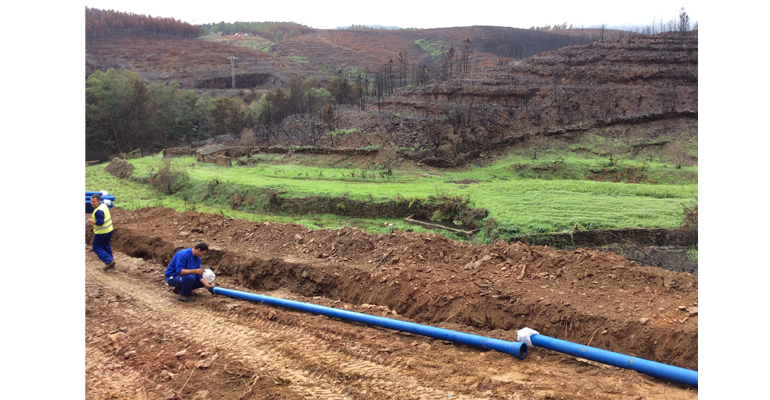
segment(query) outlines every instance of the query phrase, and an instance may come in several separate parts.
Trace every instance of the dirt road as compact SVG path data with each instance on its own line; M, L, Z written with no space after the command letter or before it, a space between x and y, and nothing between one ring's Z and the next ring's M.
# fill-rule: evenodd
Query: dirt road
M508 355L363 325L211 295L207 292L197 293L191 303L180 303L163 282L162 273L165 268L161 263L116 253L117 269L106 272L93 252L86 250L86 397L90 399L363 399L376 398L399 399L697 399L697 390L663 381L634 372L585 361L558 353L532 348L527 359L523 361ZM259 293L361 312L405 319L386 306L348 303L323 297L304 297L283 289ZM256 292L240 285L238 277L221 274L216 281L223 287ZM489 332L480 332L471 327L449 322L441 327L492 336Z

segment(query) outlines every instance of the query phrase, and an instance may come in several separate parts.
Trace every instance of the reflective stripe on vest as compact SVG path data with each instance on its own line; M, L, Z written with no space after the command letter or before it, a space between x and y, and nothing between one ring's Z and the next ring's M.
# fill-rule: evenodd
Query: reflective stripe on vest
M100 210L104 213L104 222L102 226L94 225L94 234L104 234L113 231L111 219L111 215L108 207L106 204L102 203L95 209L92 215L92 217L95 221L96 219L95 213Z

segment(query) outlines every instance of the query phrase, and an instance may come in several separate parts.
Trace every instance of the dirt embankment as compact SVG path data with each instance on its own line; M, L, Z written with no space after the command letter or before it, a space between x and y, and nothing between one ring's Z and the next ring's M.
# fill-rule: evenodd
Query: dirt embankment
M235 220L216 215L157 208L129 211L116 208L113 213L116 224L112 247L131 256L166 264L175 251L201 241L207 241L213 249L204 259L205 266L251 290L285 290L297 295L355 304L370 304L388 308L404 318L424 324L455 323L506 340L515 340L515 331L526 326L546 335L691 369L698 368L698 278L689 274L641 267L615 254L580 249L570 252L519 243L473 246L451 241L439 235L397 232L381 235L368 234L356 229L310 231L301 226Z

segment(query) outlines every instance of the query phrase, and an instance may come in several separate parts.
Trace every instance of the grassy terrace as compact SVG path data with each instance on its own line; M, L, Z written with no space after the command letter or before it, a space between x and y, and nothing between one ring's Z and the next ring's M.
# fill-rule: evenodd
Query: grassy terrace
M653 177L655 182L684 182L679 184L663 184L587 181L585 170L606 168L606 160L577 157L566 158L551 172L545 174L553 179L537 179L553 161L547 158L534 159L525 155L512 153L484 167L473 167L460 171L422 170L414 168L393 169L393 175L381 175L382 169L362 169L363 162L344 157L323 161L316 157L294 155L290 164L284 164L280 156L263 154L252 156L260 161L255 167L226 167L196 162L192 157L172 158L173 165L186 170L190 177L189 185L199 188L214 180L230 185L268 189L280 192L282 197L335 196L383 201L399 196L408 199L440 195L469 197L473 207L485 207L504 235L567 231L571 229L604 229L634 227L677 228L682 218L682 203L687 204L697 200L697 166L676 169L667 163L626 160L615 165L616 169L644 169L645 177ZM256 214L231 209L224 198L221 202L192 203L183 199L181 191L175 195L162 195L150 186L127 180L119 180L104 172L104 165L86 167L86 190L106 190L116 195L118 207L133 209L150 206L171 207L180 211L191 210L218 213L232 217L259 221L294 222L313 228L334 228L344 225L359 227L371 232L384 232L393 228L423 230L417 227L392 220L353 219L330 214L297 216ZM134 177L147 177L148 169L158 165L160 156L129 160L135 166ZM381 227L381 222L394 222L395 226Z

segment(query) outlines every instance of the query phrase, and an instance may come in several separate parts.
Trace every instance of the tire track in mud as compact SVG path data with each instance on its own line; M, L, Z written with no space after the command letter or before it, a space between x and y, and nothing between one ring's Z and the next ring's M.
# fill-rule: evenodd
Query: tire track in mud
M190 307L186 304L181 304L165 290L158 291L157 285L149 285L123 273L119 269L117 274L101 272L97 261L87 271L88 279L109 287L131 301L138 302L134 307L145 309L144 315L152 316L154 326L170 330L175 329L202 342L214 343L219 347L232 353L235 359L241 359L272 375L284 377L293 382L292 389L309 398L344 399L352 398L343 393L344 388L323 378L329 374L349 377L353 384L366 387L367 394L377 397L429 399L446 398L447 391L421 385L419 380L391 359L381 364L367 360L375 357L367 347L357 352L343 353L331 347L328 341L320 339L305 329L260 319L250 320L247 324L216 315L204 305ZM278 368L274 365L293 366L302 365L322 366L321 370ZM346 340L341 336L324 331L324 336L337 342ZM327 324L346 323L334 321L325 317ZM400 391L396 384L408 387L408 391ZM206 300L196 299L198 303ZM460 395L452 397L464 398Z

